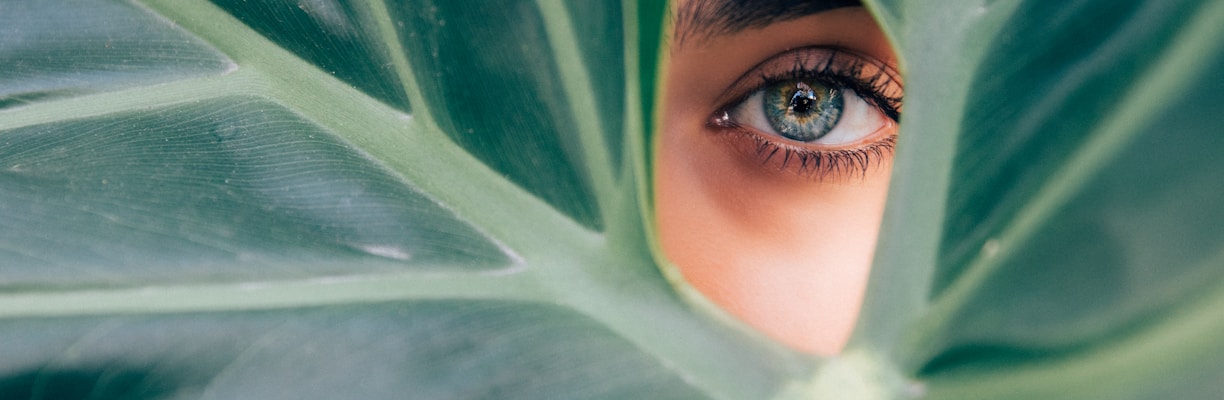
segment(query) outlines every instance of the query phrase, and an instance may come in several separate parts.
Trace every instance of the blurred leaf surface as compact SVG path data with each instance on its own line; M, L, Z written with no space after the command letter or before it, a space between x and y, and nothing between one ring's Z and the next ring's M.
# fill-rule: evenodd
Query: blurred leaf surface
M1217 41L1222 7L1212 2L1105 2L1085 0L1066 3L967 1L945 12L909 4L885 4L883 14L897 19L910 83L943 82L944 97L909 85L904 134L918 136L907 144L922 148L955 132L954 145L925 153L949 161L946 198L937 218L915 216L925 225L898 226L900 239L922 230L944 232L935 257L918 262L930 275L930 306L916 308L900 357L936 398L1218 398L1224 391L1217 377L1224 345L1215 334L1224 323L1218 312L1224 283L1224 236L1218 227L1224 215L1215 204L1224 192L1215 182L1224 165L1210 153L1221 144L1211 116L1220 114L1221 87L1215 77L1224 71L1224 48ZM931 37L915 33L959 11L959 26ZM941 57L936 50L950 44L961 49L959 57ZM900 197L892 194L897 213L912 212ZM911 181L911 171L901 168L895 181ZM914 190L918 199L944 196Z
M423 94L433 103L430 111L441 129L462 146L495 169L588 227L600 229L603 223L588 175L588 160L584 159L576 118L600 118L592 115L573 115L567 102L578 101L565 95L558 62L576 63L580 60L558 60L549 41L549 35L572 35L572 32L548 32L544 17L535 2L524 0L504 0L473 3L423 0L390 3L388 7L406 52L416 56L411 61ZM600 165L594 168L604 170L610 166Z
M164 20L131 3L70 0L50 0L37 2L7 1L0 3L0 62L4 65L0 80L0 109L21 105L29 102L176 80L205 75L221 74L234 67L233 63L214 49Z
M246 1L186 2L105 2L95 24L106 29L166 34L190 48L166 47L156 34L130 44L166 70L125 81L96 78L97 85L55 96L27 96L0 115L0 335L0 397L255 398L548 398L767 398L813 369L814 361L695 313L678 299L650 260L637 204L635 176L623 172L637 156L623 134L641 125L626 61L636 42L626 43L624 32L639 29L631 9L615 3L502 2ZM107 68L106 59L78 50L79 62L58 52L43 55L77 74ZM22 4L25 20L84 18L58 2ZM38 25L16 27L84 48L100 39L58 38ZM38 81L24 76L11 85Z
M7 266L3 278L4 286L115 286L361 274L423 266L480 270L508 267L509 259L494 243L418 192L407 187L323 129L270 102L249 98L221 98L200 102L6 130L0 150L0 208L7 216L0 224L0 261Z
M665 398L690 399L706 398L657 362L608 329L582 315L558 307L508 302L468 301L429 301L244 312L15 320L0 326L0 336L31 338L20 342L4 341L0 349L7 356L0 370L0 398L189 398L216 399L387 398L403 396L433 399L499 398L504 399L572 398L586 399Z
M410 111L407 95L395 71L390 49L376 29L378 25L367 7L362 7L359 2L324 0L299 1L285 0L215 0L217 5L228 11L249 26L301 57L376 98L404 111Z

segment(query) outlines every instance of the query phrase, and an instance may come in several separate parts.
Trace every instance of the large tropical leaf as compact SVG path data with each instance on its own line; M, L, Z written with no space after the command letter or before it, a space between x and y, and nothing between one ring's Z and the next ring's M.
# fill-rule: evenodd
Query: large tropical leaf
M1083 0L1057 3L1033 1L969 1L947 9L892 1L878 6L907 62L907 106L889 221L873 282L874 300L859 334L866 342L894 350L892 359L933 398L1221 398L1224 394L1219 375L1224 369L1224 340L1217 334L1224 326L1224 209L1215 204L1224 196L1219 180L1224 160L1211 154L1222 143L1218 124L1224 92L1217 78L1224 70L1220 2L1205 1L1144 2ZM896 279L930 284L919 291Z
M824 360L795 353L686 303L656 270L649 242L647 147L663 4L537 0L461 1L257 0L178 1L0 0L0 324L0 398L679 398L1050 397L1087 398L1220 397L1224 342L1212 334L1223 329L1224 212L1213 204L1224 190L1214 179L1222 161L1214 156L1224 65L1218 2L1077 2L1057 5L1017 0L871 4L900 49L907 74L906 112L888 218L862 322L845 355Z
M624 149L641 145L641 125L637 89L626 87L628 66L637 64L634 4L508 0L473 3L444 1L136 1L0 2L0 62L8 69L0 79L0 339L0 398L366 398L762 398L813 367L812 361L691 312L654 268L637 208L638 163Z

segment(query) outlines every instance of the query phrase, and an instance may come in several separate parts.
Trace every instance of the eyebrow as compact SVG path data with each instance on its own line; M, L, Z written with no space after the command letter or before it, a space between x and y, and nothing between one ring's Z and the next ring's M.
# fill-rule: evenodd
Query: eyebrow
M689 40L736 33L747 29L764 27L774 23L798 18L834 9L861 5L861 0L691 0L675 11L675 25L674 42L679 45Z

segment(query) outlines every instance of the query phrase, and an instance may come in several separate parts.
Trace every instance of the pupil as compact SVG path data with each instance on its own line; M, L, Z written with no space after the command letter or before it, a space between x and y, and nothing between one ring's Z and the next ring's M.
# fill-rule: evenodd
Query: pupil
M807 114L811 109L814 101L803 92L797 92L792 98L791 103L791 107L794 112L798 114Z
M790 103L790 109L796 114L802 115L811 112L816 105L819 99L814 90L804 83L797 83L795 93L791 96Z

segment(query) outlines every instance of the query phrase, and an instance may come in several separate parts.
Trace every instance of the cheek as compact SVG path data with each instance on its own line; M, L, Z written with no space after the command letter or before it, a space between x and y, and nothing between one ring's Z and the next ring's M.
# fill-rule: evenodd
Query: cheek
M888 156L875 159L865 172L843 177L808 177L781 170L777 162L765 163L754 153L731 141L737 138L703 131L696 118L665 118L664 132L658 148L656 193L661 228L667 229L663 239L670 241L694 240L687 236L724 237L733 244L730 249L750 247L746 244L783 244L795 246L792 252L804 247L821 246L822 242L835 239L848 239L856 234L875 233L883 210L891 166ZM873 234L866 238L869 243L875 241Z
M802 177L764 165L731 146L722 138L697 129L681 129L689 124L671 123L665 118L665 131L657 148L656 179L656 215L662 249L690 285L728 312L766 334L802 350L826 355L836 352L852 330L866 282L886 196L890 164L882 159L862 176L824 181Z
M884 207L890 166L886 160L881 160L861 176L825 180L803 177L763 164L754 156L737 150L716 135L705 135L698 131L669 130L660 144L657 175L656 202L661 239L667 256L682 267L726 263L736 260L764 265L779 263L807 263L817 268L825 260L869 259Z

